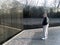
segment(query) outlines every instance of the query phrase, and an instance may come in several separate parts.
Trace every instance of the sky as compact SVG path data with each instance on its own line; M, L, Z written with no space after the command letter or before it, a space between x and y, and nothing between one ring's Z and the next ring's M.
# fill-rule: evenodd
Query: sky
M16 0L19 1L21 3L26 4L26 1L28 2L28 5L37 6L43 6L45 1L45 0ZM46 5L48 7L54 7L54 4L53 4L55 0L46 0ZM0 0L0 7L1 5L4 1L8 1L9 3L9 0L5 0ZM56 0L56 7L58 5L58 1L60 0ZM14 1L12 0L10 0L10 1Z
M44 5L45 0L27 0L28 1L28 5L36 6L40 6ZM54 4L53 4L55 0L46 0L46 6L50 7L54 7ZM26 0L18 0L20 2L26 4ZM58 4L59 0L56 0L56 7Z

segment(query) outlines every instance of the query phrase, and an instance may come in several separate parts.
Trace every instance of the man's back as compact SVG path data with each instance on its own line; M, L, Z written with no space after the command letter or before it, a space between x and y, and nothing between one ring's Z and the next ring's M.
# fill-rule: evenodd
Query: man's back
M48 17L44 17L43 20L42 25L46 25L50 22L49 21Z

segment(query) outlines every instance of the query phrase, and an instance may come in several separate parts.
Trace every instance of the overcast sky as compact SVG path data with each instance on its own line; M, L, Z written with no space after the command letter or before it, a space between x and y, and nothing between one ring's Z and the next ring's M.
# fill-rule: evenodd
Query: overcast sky
M28 1L28 5L39 6L45 5L44 4L45 0L27 0ZM50 7L54 7L54 4L53 4L55 0L46 0L46 6ZM26 3L26 0L18 0L18 1L22 3ZM57 5L59 1L60 0L56 0L56 7Z
M28 4L29 5L36 6L40 6L44 5L45 0L27 0ZM53 5L55 4L53 4L55 0L46 0L46 6L51 7L55 6ZM26 4L26 0L16 0L19 1L21 3ZM5 1L10 1L8 0L0 0L0 5ZM57 5L59 1L57 0L56 1L56 5ZM9 0L12 1L14 0Z

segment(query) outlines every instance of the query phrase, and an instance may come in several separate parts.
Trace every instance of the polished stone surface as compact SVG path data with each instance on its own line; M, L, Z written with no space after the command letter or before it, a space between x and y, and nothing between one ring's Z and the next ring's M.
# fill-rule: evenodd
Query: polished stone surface
M15 28L2 25L0 25L0 44L1 44L11 38L19 32L22 30L20 29Z
M42 37L42 28L36 29L25 30L18 34L8 41L3 44L4 45L60 45L60 27L49 27L49 32L48 39L44 40L39 39Z

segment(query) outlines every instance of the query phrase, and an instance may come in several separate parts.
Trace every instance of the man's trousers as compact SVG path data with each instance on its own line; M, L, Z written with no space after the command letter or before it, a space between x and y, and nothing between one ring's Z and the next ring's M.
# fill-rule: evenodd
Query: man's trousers
M48 30L49 24L45 25L43 27L43 38L48 38Z

